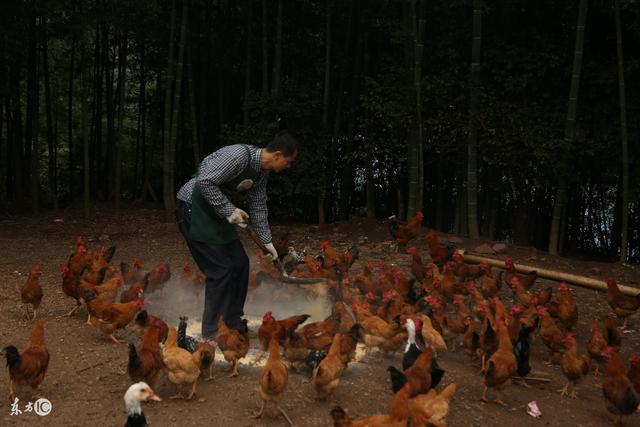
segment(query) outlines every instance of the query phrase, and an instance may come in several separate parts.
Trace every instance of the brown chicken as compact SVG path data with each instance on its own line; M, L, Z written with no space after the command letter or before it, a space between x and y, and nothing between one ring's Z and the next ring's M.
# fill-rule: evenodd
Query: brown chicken
M278 338L274 333L271 337L268 345L269 355L267 362L261 371L259 381L260 387L258 391L261 398L261 405L259 411L251 418L261 418L265 409L266 403L270 401L273 402L276 408L283 416L287 421L291 427L293 427L293 424L288 416L280 406L288 380L288 374L285 366L280 359Z
M398 326L400 324L389 323L377 316L371 314L368 304L353 304L353 310L362 328L362 333L367 355L375 346L384 353L392 349L399 349L406 338L406 332Z
M164 367L161 349L159 343L159 336L160 328L158 324L154 324L147 328L142 338L141 344L137 350L134 344L129 344L129 349L128 372L130 379L135 383L140 381L144 381L153 389L158 378Z
M283 356L289 363L289 367L292 371L296 371L298 367L306 361L310 351L304 339L294 330L289 330L283 345Z
M133 258L131 264L124 262L120 262L120 270L124 280L124 283L128 285L138 282L142 282L144 277L149 271L142 269L142 262L137 258Z
M416 212L414 216L406 225L402 226L397 220L393 219L389 222L389 230L393 239L395 239L397 246L397 250L399 251L405 247L409 242L417 237L419 233L421 224L424 217L422 212Z
M480 347L480 339L478 334L476 331L476 326L475 322L471 316L468 316L465 320L466 330L463 336L463 345L465 349L465 354L469 359L471 364L477 355L477 353Z
M550 365L552 364L554 355L564 349L563 339L564 335L560 329L558 328L553 319L548 312L546 308L539 306L537 308L540 319L540 336L543 342L547 347L549 351L549 359L544 361L545 364Z
M214 379L213 372L215 365L215 347L210 342L205 340L198 343L196 350L202 352L202 357L200 367L201 371L208 371L208 376L205 381L210 381Z
M206 276L202 273L198 271L194 271L189 262L189 261L185 260L182 264L181 280L184 282L189 283L195 286L202 288L206 280Z
M344 333L348 332L353 327L356 322L352 315L348 311L347 307L344 302L338 301L333 304L332 309L332 315L338 316L340 318L339 325L339 332Z
M618 287L616 281L610 277L606 279L607 289L607 301L617 316L623 318L624 320L622 328L623 330L627 329L628 317L635 313L640 307L640 293L635 296L631 296L623 294Z
M129 324L135 317L138 311L142 310L144 303L144 299L139 296L136 300L126 303L108 303L102 308L100 317L92 317L91 321L93 325L100 329L104 333L109 336L110 339L116 343L122 343L113 334L115 330L123 328Z
M587 350L591 358L597 362L595 370L595 374L599 373L600 364L605 362L606 360L602 354L603 349L608 345L607 341L604 336L601 329L599 324L597 322L593 322L591 328L591 335L589 340L587 344Z
M513 276L508 284L508 286L513 290L514 296L518 303L524 307L528 307L536 304L536 298L534 293L527 291L523 284L522 284L517 276Z
M200 348L192 353L177 346L177 331L174 327L170 327L168 332L168 336L162 351L163 361L165 365L168 379L177 386L177 393L169 398L172 399L184 399L183 392L184 384L191 383L191 391L186 400L190 400L195 396L197 387L197 380L200 374L200 368L203 357L203 353Z
M480 277L479 284L480 290L482 294L485 298L490 298L496 295L501 289L502 285L502 281L497 279L493 274L490 265L485 261L483 261L479 264L484 274Z
M580 382L583 377L587 375L590 369L590 357L588 353L578 356L576 348L577 348L576 341L572 333L570 331L564 336L563 343L566 349L562 356L561 367L563 372L568 381L564 388L560 392L562 396L568 395L573 398L577 398L575 390L575 386Z
M161 319L148 313L147 310L141 310L136 316L135 321L135 325L140 328L144 330L143 335L147 329L153 326L157 327L159 329L158 338L159 342L165 343L168 332L168 325Z
M64 294L76 300L76 305L66 316L72 316L82 304L80 295L79 290L79 285L80 283L77 275L74 275L71 271L67 263L62 263L60 267L60 271L62 279L62 287Z
M83 280L95 285L99 284L105 276L105 271L112 271L114 275L117 271L116 268L104 270L105 268L110 267L109 264L116 250L115 246L109 247L111 248L102 247L96 252L91 255L91 261L87 273L83 276Z
M465 280L475 279L480 277L485 274L481 265L474 265L465 263L464 259L462 254L458 252L454 252L452 256L453 260L453 270L455 275Z
M505 323L502 319L497 321L496 325L498 338L498 348L488 361L484 377L484 388L482 400L486 402L488 389L493 388L496 393L496 397L494 401L502 406L506 406L501 397L502 392L506 386L510 384L512 376L516 373L517 363Z
M258 331L258 338L260 345L261 352L257 359L252 363L254 364L261 360L268 348L270 340L272 335L275 335L279 342L283 344L289 330L295 330L298 326L306 321L311 316L306 314L291 316L281 320L277 320L273 317L273 313L270 311L263 316L262 323Z
M515 266L513 262L510 257L505 257L504 262L505 266L505 270L503 276L504 283L508 285L511 281L513 277L517 277L520 282L526 290L529 290L534 284L537 278L537 271L532 271L528 273L518 273Z
M610 314L605 314L603 317L604 328L605 332L605 338L610 346L614 347L614 349L619 349L622 343L622 335L620 331L617 327L613 318Z
M248 352L250 343L246 321L245 319L238 330L230 329L226 324L222 316L219 319L216 341L218 346L222 352L226 361L232 364L231 368L229 369L230 377L238 376L239 374L237 365L239 360L245 357Z
M320 399L326 399L332 395L334 389L339 385L341 376L345 366L340 357L340 347L342 334L336 333L333 339L330 349L326 356L313 371L312 378L312 382Z
M133 283L125 290L121 293L120 298L120 302L123 303L134 301L138 297L143 295L145 286L143 283Z
M89 252L84 239L80 236L75 236L76 245L76 249L72 255L69 258L67 263L70 271L74 276L78 276L83 273L85 269L90 267L92 256Z
M557 291L555 304L549 304L548 310L551 315L557 319L564 330L571 331L576 326L578 319L578 309L573 299L570 288L563 282L559 286Z
M407 249L407 253L412 256L412 262L410 270L414 277L420 282L422 282L426 276L426 267L424 263L420 254L415 246L412 246Z
M499 345L499 341L496 329L496 322L492 314L487 306L483 305L478 308L478 313L482 320L482 326L479 335L479 343L478 354L481 358L481 372L485 372L488 360L497 349Z
M431 257L434 263L441 267L445 263L450 260L452 256L455 251L455 247L448 245L441 245L438 240L437 233L433 230L429 230L426 236L427 241L428 245L428 249Z
M150 292L154 292L159 290L169 281L171 277L171 273L170 266L166 263L162 262L155 266L148 274L148 279L146 283L145 291Z
M341 334L340 345L340 358L346 369L348 364L355 359L355 354L358 341L361 339L361 324L354 324L352 328L344 334Z
M306 344L309 349L316 350L328 350L331 344L334 335L338 330L340 325L338 316L331 315L326 319L322 321L309 323L299 328L296 332Z
M612 347L607 347L603 350L603 354L607 360L607 367L602 386L606 409L614 416L614 424L621 424L622 416L631 415L637 410L640 400L637 392L635 391L634 386L627 376L624 362Z
M32 390L32 398L37 399L37 389L44 379L48 366L50 356L44 340L44 320L37 320L32 330L29 346L25 350L20 353L16 347L12 345L5 347L3 350L9 372L9 398L13 403L15 396L15 387L20 384L26 384L30 386Z
M431 388L432 379L430 370L433 358L433 348L429 346L417 357L413 365L403 371L400 371L391 365L387 369L390 375L392 389L395 394L406 384L410 384L410 397L427 392Z
M358 420L353 420L349 418L344 410L339 406L334 407L331 411L331 416L334 422L334 427L406 427L409 417L409 400L410 388L408 384L400 390L395 396L390 408L388 414L377 414Z
M456 383L449 384L439 395L435 389L430 389L428 393L416 396L409 400L409 405L410 423L411 427L425 427L429 426L442 427L446 427L445 419L449 412L450 404L451 399L457 388Z
M37 315L37 310L41 302L43 295L43 291L39 281L42 274L42 270L40 265L35 265L31 271L26 281L21 288L21 299L25 307L27 319L35 320ZM33 306L33 316L29 311L29 305Z

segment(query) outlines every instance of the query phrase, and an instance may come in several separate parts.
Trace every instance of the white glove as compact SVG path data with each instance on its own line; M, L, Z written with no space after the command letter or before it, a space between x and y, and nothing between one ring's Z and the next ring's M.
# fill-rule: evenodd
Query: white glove
M249 219L249 215L243 210L238 208L236 208L232 214L228 217L227 216L227 221L231 224L235 224L243 228L247 227L247 223Z
M273 244L271 243L269 243L265 245L265 247L269 252L269 253L271 256L273 261L277 261L279 259L278 254Z

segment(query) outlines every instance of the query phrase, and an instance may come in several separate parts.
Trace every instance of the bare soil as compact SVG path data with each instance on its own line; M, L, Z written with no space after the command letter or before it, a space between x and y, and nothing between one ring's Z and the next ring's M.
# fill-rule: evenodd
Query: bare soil
M150 205L128 205L116 216L108 206L98 206L89 221L82 220L80 207L29 217L0 219L0 290L4 297L0 303L0 343L3 347L10 344L23 348L28 341L32 322L26 319L18 291L33 265L41 262L44 272L41 281L45 294L39 314L46 324L46 340L51 356L48 372L40 390L41 395L51 401L54 410L46 417L30 412L12 417L8 393L8 372L0 376L0 389L4 403L0 412L0 425L76 426L90 424L109 426L123 425L126 418L122 396L131 382L126 372L127 347L106 341L99 331L83 324L85 313L83 307L71 318L63 316L76 304L62 293L59 266L74 249L73 236L83 234L94 247L103 244L117 246L114 262L138 257L148 265L164 260L178 273L182 261L191 257L174 225L166 223L161 208ZM447 422L453 426L602 426L610 423L601 392L602 376L589 375L577 388L578 398L560 397L557 391L564 386L564 377L558 365L550 369L541 362L547 351L537 338L532 345L532 376L552 378L550 383L535 383L531 390L515 384L507 388L504 399L508 406L479 402L484 384L477 367L466 365L461 351L440 354L439 361L446 372L440 388L454 381L458 387ZM260 367L241 366L239 378L226 377L227 363L217 362L214 382L199 381L197 397L194 401L165 400L143 406L149 425L156 426L277 426L286 424L273 410L268 408L262 421L248 418L257 410L259 402L256 391ZM297 426L330 426L329 410L338 403L354 418L387 411L392 398L386 367L401 364L400 354L383 360L374 354L348 367L335 394L335 402L317 401L307 372L291 373L283 406ZM321 227L297 224L275 224L273 232L291 231L293 246L318 253L320 240L329 239L335 247L345 248L355 243L360 247L361 254L354 270L370 259L395 263L408 268L410 256L392 251L385 221L357 219L350 222ZM553 257L534 248L509 246L507 250L513 261L598 278L611 275L632 286L638 286L638 266L626 266L616 263ZM609 310L604 294L576 287L574 294L581 310L577 334L580 352L588 338L590 322ZM195 326L202 308L200 300L181 295L173 289L148 298L149 309L174 308L165 320L176 325L177 308L188 311ZM640 349L640 331L624 334L623 356ZM469 251L485 242L444 235ZM544 416L535 420L525 412L527 403L535 399ZM163 398L173 394L174 388L165 377L156 391ZM22 387L18 393L20 410L31 400L29 388ZM139 342L135 331L130 327L118 335L127 342ZM624 419L625 425L640 426L640 413ZM256 252L252 242L244 242L249 256ZM640 329L640 320L637 315L630 324ZM503 289L503 298L511 302L512 296ZM271 301L256 301L268 307ZM289 309L298 308L289 300ZM426 247L420 239L417 247Z

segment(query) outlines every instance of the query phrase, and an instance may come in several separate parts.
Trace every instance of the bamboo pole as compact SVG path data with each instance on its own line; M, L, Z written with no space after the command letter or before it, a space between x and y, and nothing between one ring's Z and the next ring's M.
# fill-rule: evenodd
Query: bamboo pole
M514 266L519 273L528 273L535 270L540 277L557 281L563 281L575 285L600 291L607 292L607 284L603 281L587 277L536 267L520 264ZM469 254L459 251L463 256L465 262L479 263L484 260L490 265L504 269L504 261ZM640 294L640 289L622 285L618 285L621 292L627 295L634 296Z

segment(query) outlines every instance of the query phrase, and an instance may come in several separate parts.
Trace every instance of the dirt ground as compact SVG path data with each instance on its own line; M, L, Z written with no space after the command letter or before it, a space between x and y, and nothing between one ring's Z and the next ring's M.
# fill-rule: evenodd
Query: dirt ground
M98 207L89 222L82 220L79 207L33 217L0 219L0 285L3 298L0 304L0 345L16 344L21 349L27 344L32 324L25 317L18 290L33 265L41 263L44 273L41 279L45 294L39 315L45 320L45 338L52 357L40 394L51 401L53 411L45 417L31 412L12 416L8 393L8 373L0 374L0 393L4 403L0 412L0 425L76 426L90 424L109 426L123 425L126 418L122 396L130 383L126 370L128 347L107 342L97 329L83 325L85 313L83 307L71 318L63 316L76 304L62 293L59 268L74 248L73 236L83 234L93 247L103 244L117 246L114 262L138 257L148 265L161 261L169 262L177 277L182 261L191 258L182 238L173 225L166 225L160 208L148 205L124 207L117 218L107 206ZM550 368L541 363L546 350L537 338L532 345L532 376L552 378L550 383L536 383L531 390L514 383L505 392L506 408L479 401L484 384L477 368L467 365L460 350L439 355L439 363L447 371L439 389L453 381L458 385L448 420L450 426L601 426L610 424L601 389L602 377L591 374L577 389L578 400L560 396L556 391L564 386L564 377L558 365ZM223 361L216 364L214 382L199 381L197 399L191 402L167 400L142 406L151 426L278 426L287 424L270 408L262 420L249 419L259 405L256 390L260 368L241 365L238 378L226 377L227 364ZM338 403L354 418L387 411L392 398L386 367L392 364L400 366L401 356L381 360L374 354L348 367L335 394L335 402L316 401L308 373L291 373L283 406L297 426L332 426L329 410ZM363 262L379 259L409 267L409 256L391 251L385 221L355 220L349 223L320 227L304 225L274 224L274 234L287 230L292 232L291 240L295 247L318 253L320 240L329 239L335 247L344 248L356 243L362 254L353 269L359 271ZM555 257L531 248L508 246L507 253L517 262L598 278L612 275L622 282L638 287L638 266ZM581 352L588 337L590 321L609 311L604 294L576 287L574 294L580 308L580 321L576 332ZM178 308L189 311L190 321L197 322L201 307L201 301L182 297L175 288L161 295L151 295L147 301L150 309L174 308L165 320L176 325ZM630 324L638 329L624 336L622 352L625 359L632 350L640 350L640 318L636 316ZM535 399L543 415L537 420L526 414L526 405ZM156 391L163 398L173 393L173 386L165 377ZM455 237L456 245L471 250L483 242ZM29 388L19 388L19 410L31 399ZM118 334L124 341L139 343L132 327ZM640 413L624 419L626 426L640 426ZM268 306L271 302L253 294L250 301L260 307ZM255 246L250 242L244 242L255 266ZM294 300L285 302L294 312L298 307ZM512 296L503 289L502 297L510 302ZM418 247L426 248L423 241L417 241Z

